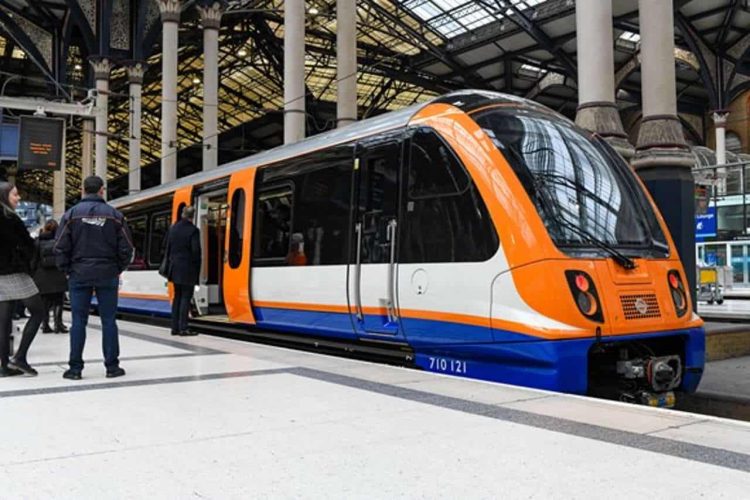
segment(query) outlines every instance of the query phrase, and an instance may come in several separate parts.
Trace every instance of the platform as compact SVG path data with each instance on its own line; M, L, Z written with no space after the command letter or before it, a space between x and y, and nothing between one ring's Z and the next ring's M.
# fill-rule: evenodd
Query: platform
M0 456L0 497L128 498L145 496L185 498L312 497L378 498L513 497L594 497L610 495L744 497L750 489L750 425L740 422L443 376L414 370L206 336L186 338L169 336L166 329L121 321L122 366L129 372L123 379L106 379L101 361L99 331L91 327L86 353L88 361L82 382L61 379L67 353L68 335L40 335L29 356L41 374L35 378L14 377L0 380L0 438L4 451Z

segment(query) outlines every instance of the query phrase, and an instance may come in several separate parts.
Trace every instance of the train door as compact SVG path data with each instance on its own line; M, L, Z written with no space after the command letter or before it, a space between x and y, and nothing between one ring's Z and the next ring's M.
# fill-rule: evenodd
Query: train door
M201 237L202 263L198 289L195 294L196 307L201 315L212 314L225 314L225 309L223 305L222 277L224 266L226 226L228 208L227 199L227 189L201 194L197 201L197 225L200 230Z
M398 224L399 220L399 189L402 158L401 132L360 141L356 146L353 182L352 225L350 247L352 254L349 261L348 283L349 287L349 307L356 333L361 336L374 335L400 336L401 332L396 293Z

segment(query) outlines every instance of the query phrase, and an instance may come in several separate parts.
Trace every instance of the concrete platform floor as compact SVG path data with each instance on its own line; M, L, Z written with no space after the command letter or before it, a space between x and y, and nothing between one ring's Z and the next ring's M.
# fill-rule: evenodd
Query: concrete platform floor
M586 498L683 497L744 498L750 490L750 425L740 422L456 378L400 368L204 336L189 338L171 337L165 329L121 321L122 365L129 373L122 379L105 379L100 359L100 331L90 328L84 381L75 382L61 379L67 355L67 335L39 335L29 359L41 372L37 378L0 378L0 498L131 498L135 497L204 498Z

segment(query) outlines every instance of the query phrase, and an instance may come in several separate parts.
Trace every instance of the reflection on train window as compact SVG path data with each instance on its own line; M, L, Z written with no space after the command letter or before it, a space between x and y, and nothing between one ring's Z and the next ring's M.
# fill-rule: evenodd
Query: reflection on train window
M129 218L127 222L130 229L134 248L133 260L127 269L131 271L138 270L144 270L149 269L146 260L147 216L136 216L138 217Z
M149 234L149 256L148 260L151 267L159 266L162 260L164 254L166 243L166 238L170 225L171 212L161 212L152 216L151 221L151 230Z
M487 260L495 254L499 245L498 237L484 202L460 161L452 150L435 132L428 129L420 129L412 135L407 185L408 195L404 201L404 226L401 232L401 262L408 263L433 262L475 262Z
M545 113L498 108L494 108L478 113L473 117L489 136L511 166L534 203L552 239L559 245L565 247L590 247L592 240L608 244L661 252L666 248L666 241L651 207L631 172L620 157L611 151L610 147L564 120Z
M300 175L294 177L297 193L294 206L294 221L291 252L286 261L291 265L329 265L346 263L346 240L349 221L352 162L352 156L327 154L307 164Z
M256 208L253 258L260 263L265 260L268 265L283 265L290 250L290 236L292 217L293 190L286 186L275 190L263 192L258 195Z
M415 131L412 138L411 157L412 173L409 177L408 191L410 198L414 199L462 193L469 185L470 181L469 176L448 146L442 141L438 135L429 129L422 128Z
M231 268L236 269L240 264L242 259L244 222L245 216L245 190L241 188L235 191L232 197L231 204L231 220L228 261Z

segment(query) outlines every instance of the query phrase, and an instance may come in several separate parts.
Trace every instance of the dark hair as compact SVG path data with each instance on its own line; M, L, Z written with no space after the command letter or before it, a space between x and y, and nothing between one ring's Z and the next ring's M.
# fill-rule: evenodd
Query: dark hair
M86 194L98 194L104 185L102 178L94 175L86 178L83 182L83 189Z
M12 207L10 201L10 195L11 191L15 188L15 185L9 182L0 182L0 211L5 215L15 214L15 211Z
M55 233L57 230L59 225L57 221L54 219L49 219L45 224L43 228L42 232L47 233Z

